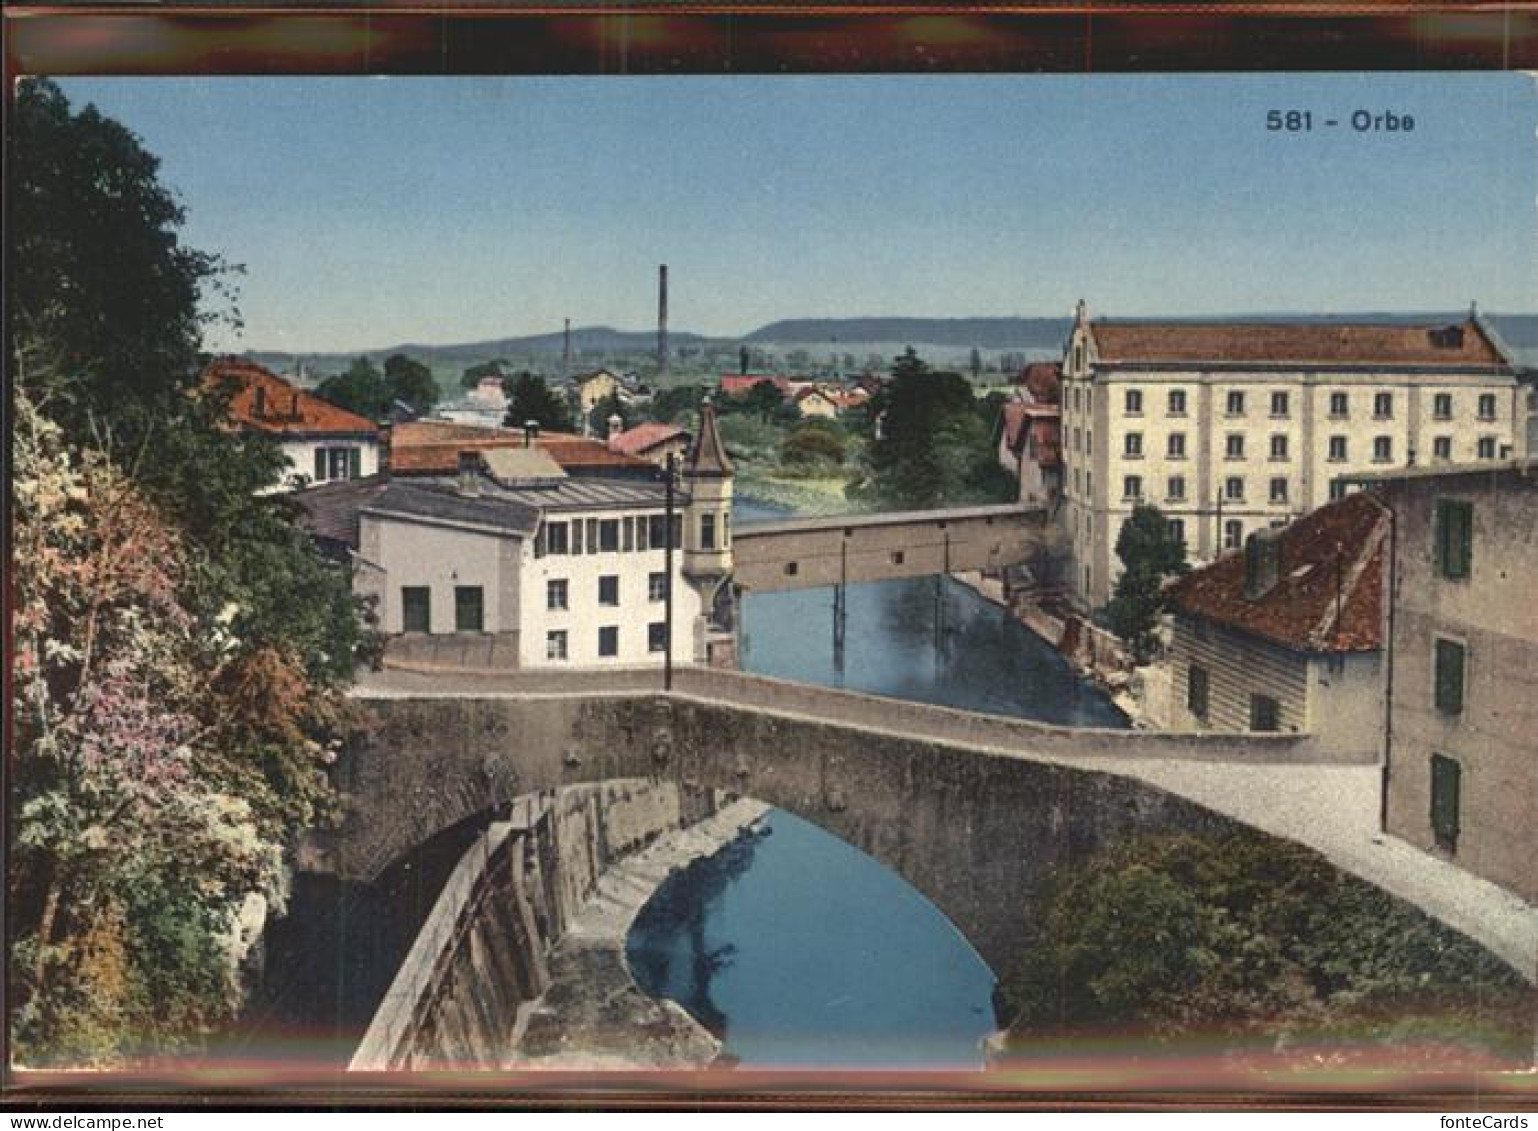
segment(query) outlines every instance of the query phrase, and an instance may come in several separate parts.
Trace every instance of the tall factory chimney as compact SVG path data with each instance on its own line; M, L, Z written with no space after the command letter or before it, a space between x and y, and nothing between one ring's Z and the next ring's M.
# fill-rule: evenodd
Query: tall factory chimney
M667 323L668 307L668 269L666 263L659 266L658 340L657 345L659 371L661 375L667 375L669 371L669 356Z
M567 317L564 321L563 349L562 362L562 377L570 376L571 362L571 320Z

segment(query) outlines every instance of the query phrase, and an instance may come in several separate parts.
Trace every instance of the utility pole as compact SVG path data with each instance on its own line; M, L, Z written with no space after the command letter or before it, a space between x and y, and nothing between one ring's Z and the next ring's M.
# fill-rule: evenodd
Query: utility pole
M664 691L671 691L673 678L673 665L672 652L674 603L673 584L675 490L676 454L671 452L667 455L665 474L665 525L664 646Z
M840 545L840 580L835 588L834 597L833 647L835 668L841 675L845 668L845 651L847 612L847 539Z

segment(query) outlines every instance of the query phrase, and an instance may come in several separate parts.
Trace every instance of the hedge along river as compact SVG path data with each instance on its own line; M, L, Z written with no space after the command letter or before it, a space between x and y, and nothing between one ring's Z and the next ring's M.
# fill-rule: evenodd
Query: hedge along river
M776 810L766 817L759 832L671 877L639 916L628 940L628 956L637 980L649 993L674 999L724 1040L724 1052L744 1065L967 1068L981 1066L980 1039L996 1027L991 998L995 976L945 917L905 882L868 856L792 814ZM1078 678L1056 651L973 590L946 578L850 584L843 656L834 648L831 588L747 596L741 608L742 664L747 671L871 693L1064 724L1125 727L1126 719L1101 692ZM785 509L738 499L734 526L786 515Z

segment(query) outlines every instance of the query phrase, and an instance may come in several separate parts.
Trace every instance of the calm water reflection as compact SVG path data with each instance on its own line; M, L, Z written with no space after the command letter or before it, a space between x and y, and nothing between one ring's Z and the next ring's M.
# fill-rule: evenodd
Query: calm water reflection
M673 998L724 1039L726 1052L751 1065L977 1067L979 1039L993 1028L991 972L944 916L899 878L865 855L791 814L775 810L766 821L770 836L745 840L671 878L639 917L629 940L630 961L640 984L651 993ZM1074 725L1126 726L1125 718L1099 691L1081 684L1059 655L1000 609L954 581L928 579L851 585L844 657L834 655L831 589L757 595L742 604L743 667L752 672L934 703ZM740 500L735 510L737 526L785 514L778 509Z

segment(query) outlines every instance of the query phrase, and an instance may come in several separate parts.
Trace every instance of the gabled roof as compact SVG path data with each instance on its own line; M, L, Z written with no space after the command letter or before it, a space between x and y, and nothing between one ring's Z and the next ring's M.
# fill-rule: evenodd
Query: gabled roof
M1100 362L1191 363L1253 363L1260 364L1473 367L1503 367L1511 363L1475 317L1453 324L1418 324L1303 322L1209 323L1193 322L1092 321L1089 328Z
M390 463L392 472L400 474L452 474L457 472L460 451L523 447L527 441L521 430L483 427L443 421L414 421L399 426L392 431ZM610 449L604 442L567 433L540 432L535 443L565 470L620 469L653 470L653 465L632 455Z
M1061 375L1061 363L1057 361L1036 361L1026 365L1016 380L1016 384L1023 386L1035 401L1044 404L1058 404Z
M276 435L377 435L377 425L367 418L332 404L294 385L261 366L242 358L226 357L212 362L203 373L205 387L216 388L227 383L236 387L228 409L230 420L238 426Z
M381 473L368 477L327 483L294 492L287 497L304 511L304 522L316 537L324 542L356 549L359 542L358 509L371 503L389 484L389 478Z
M680 439L687 441L690 435L686 429L676 425L658 422L645 422L612 437L608 444L612 449L628 455L639 456L663 444Z
M1054 466L1059 455L1056 440L1060 409L1057 405L1038 404L1017 400L1005 401L1001 411L1004 440L1009 450L1018 455L1024 450L1029 431L1034 427L1039 442L1045 449L1037 462Z
M1278 533L1279 581L1269 592L1255 599L1245 596L1246 561L1244 552L1231 553L1175 581L1166 592L1175 611L1274 641L1294 650L1317 653L1371 651L1380 649L1384 543L1388 525L1388 511L1367 492L1356 492L1300 518Z

